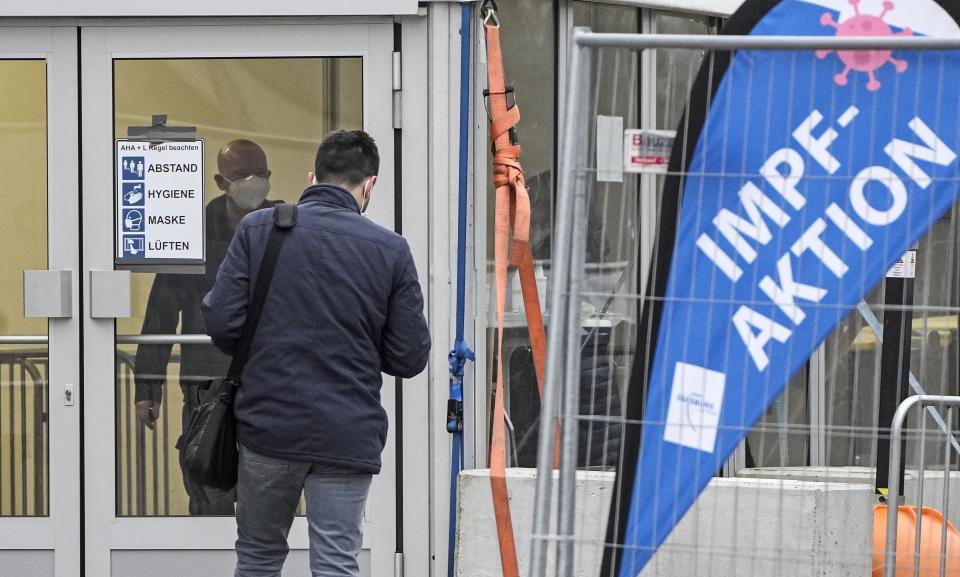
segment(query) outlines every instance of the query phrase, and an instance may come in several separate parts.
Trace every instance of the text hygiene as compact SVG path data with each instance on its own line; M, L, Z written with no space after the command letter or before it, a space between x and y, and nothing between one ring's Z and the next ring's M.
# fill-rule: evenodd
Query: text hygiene
M819 303L829 294L828 290L814 283L820 272L804 268L806 280L801 281L799 260L808 254L820 261L825 271L839 279L844 277L849 269L842 251L825 240L828 228L834 227L863 253L878 241L864 229L891 226L903 215L910 200L904 178L926 191L933 179L915 160L946 167L957 161L957 153L950 149L922 118L915 116L906 125L910 140L894 138L882 149L901 173L883 166L868 166L857 171L848 190L851 210L845 210L836 203L830 203L822 216L813 220L796 241L784 251L776 263L776 278L767 274L758 281L757 299L765 297L782 313L783 318L772 318L747 305L739 306L731 321L758 371L765 370L770 361L766 349L772 340L785 345L794 333L788 325L800 326L809 315L798 302ZM740 206L737 214L723 207L712 219L713 233L719 233L727 246L721 247L714 234L702 233L695 244L721 273L735 284L748 278L738 261L750 265L758 259L758 251L768 245L773 237L768 221L783 229L792 219L790 208L798 215L808 202L798 187L805 174L805 161L798 150L787 147L776 151L760 168L761 183L747 182L739 191ZM836 174L843 165L830 151L830 146L840 135L835 127L820 129L819 137L812 134L825 118L819 110L814 110L793 130L792 137L805 152L830 175ZM846 129L858 116L859 110L851 105L836 121L837 128ZM764 184L775 191L786 203L777 202L762 190Z
M157 190L148 190L147 195L148 198L163 199L196 199L196 190L173 190L169 189Z

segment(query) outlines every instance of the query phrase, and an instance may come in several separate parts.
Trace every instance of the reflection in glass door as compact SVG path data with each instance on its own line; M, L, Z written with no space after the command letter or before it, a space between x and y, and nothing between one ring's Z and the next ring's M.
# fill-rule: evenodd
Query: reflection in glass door
M344 58L130 59L114 60L114 136L125 139L128 127L149 125L153 114L168 114L168 126L192 126L205 142L206 238L207 265L204 274L134 273L132 277L132 316L117 321L116 382L116 516L233 515L233 496L194 486L181 473L175 444L192 409L199 403L199 390L211 380L225 375L230 359L205 341L199 302L212 285L238 221L245 213L278 201L297 203L320 136L334 130L363 128L362 58ZM270 185L266 198L242 207L224 193L229 183L251 177L266 178Z

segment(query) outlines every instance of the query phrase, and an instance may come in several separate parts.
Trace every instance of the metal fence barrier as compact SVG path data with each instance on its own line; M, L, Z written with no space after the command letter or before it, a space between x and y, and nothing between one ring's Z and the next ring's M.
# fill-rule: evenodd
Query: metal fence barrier
M176 441L180 434L182 400L177 386L181 357L176 350L169 359L163 408L153 431L137 420L135 408L135 346L144 344L199 345L212 344L206 335L117 335L115 370L115 458L116 492L115 512L117 516L188 516L188 499L181 478ZM0 336L0 344L12 348L0 351L0 516L47 516L49 512L49 493L48 353L45 336ZM305 515L305 503L302 499L297 514Z
M576 28L566 66L567 81L562 129L548 304L550 315L547 364L537 447L537 476L529 576L595 574L593 568L581 568L575 563L578 547L605 545L604 534L578 535L575 526L589 517L604 517L609 501L577 504L577 470L583 468L583 430L589 426L596 444L644 422L627 422L618 406L586 416L580 409L582 396L595 393L584 374L596 369L597 359L583 353L583 338L591 321L608 313L596 303L622 303L619 310L633 317L646 302L643 281L599 285L590 279L588 268L628 256L644 274L656 252L650 227L656 228L660 177L624 175L622 186L598 180L596 132L599 117L640 98L635 89L636 75L623 72L665 50L694 52L708 60L716 53L748 50L795 51L799 53L832 50L960 50L957 38L797 37L602 34ZM911 308L922 323L914 326L914 344L921 359L919 377L910 379L914 390L955 393L957 384L943 377L954 370L928 366L928 352L937 347L957 347L956 327L931 328L936 317L955 321L960 312L956 298L929 299L931 287L941 280L950 296L958 291L951 271L926 270L917 283L924 286L923 300ZM762 421L757 431L777 435L781 461L787 458L787 436L798 433L861 440L866 448L888 434L873 422L842 421L831 407L808 407L805 426L784 423L787 406L782 400L771 408L773 419ZM823 369L824 357L808 371L829 387L842 377L854 382L848 405L877 402L878 371L853 357L853 370ZM882 340L855 311L848 319L844 334L829 339L825 354L835 365ZM913 404L950 406L950 410L926 430L927 412L922 418L921 435L943 434L945 479L955 460L948 439L958 425L953 404L942 397L922 397ZM956 209L943 220L949 247L932 245L933 257L944 259L953 268L958 258L958 217ZM615 230L609 237L628 238L634 245L630 254L591 247L596 230ZM618 195L635 195L637 222L625 222L609 207ZM850 455L857 459L839 466L869 468L876 465L876 452L861 452L850 444ZM824 466L841 462L844 455L821 442L817 457ZM624 119L623 128L651 128L629 105L629 113L613 112ZM561 425L559 473L554 482L554 426L558 419ZM806 445L789 451L790 459L801 453L808 465L817 443L809 437ZM865 301L881 314L887 311L881 298L872 293ZM916 474L923 476L930 455L920 455ZM797 86L794 98L810 96L811 86ZM863 574L869 574L870 550L849 553L867 554ZM832 393L820 389L817 397L827 404ZM746 465L739 461L726 470L730 475ZM757 560L758 552L745 553L747 564ZM929 358L956 358L939 350ZM634 333L648 331L657 327L634 326ZM769 552L775 556L793 552L774 548ZM936 375L936 387L923 381ZM782 517L784 511L769 511ZM651 353L633 350L634 355Z
M957 459L951 445L956 442L953 434L960 422L957 418L960 396L914 395L900 404L894 416L891 430L890 463L889 471L890 491L888 495L884 576L910 575L923 576L936 574L942 577L960 574L960 535L948 520L955 511L951 506L951 482L960 483L960 477L954 479ZM916 489L910 506L902 509L904 488L900 478L906 473L905 455L908 444L915 444L919 457L911 471ZM942 474L934 492L939 494L929 498L928 480L932 470ZM950 434L946 434L938 427L929 427L934 415L943 419ZM908 531L899 532L901 520L914 523L912 539ZM912 411L920 422L907 429L907 420ZM928 453L928 445L935 450Z
M116 400L115 411L117 437L116 466L118 484L116 510L118 516L169 516L171 512L171 501L170 462L172 458L176 467L175 438L171 438L170 421L170 411L172 403L164 405L152 435L148 433L148 428L137 420L135 410L135 364L134 355L118 349L116 355ZM179 367L179 355L171 355L170 366Z
M48 456L49 438L47 403L47 349L31 349L0 351L0 469L0 516L45 516L49 514L48 484Z

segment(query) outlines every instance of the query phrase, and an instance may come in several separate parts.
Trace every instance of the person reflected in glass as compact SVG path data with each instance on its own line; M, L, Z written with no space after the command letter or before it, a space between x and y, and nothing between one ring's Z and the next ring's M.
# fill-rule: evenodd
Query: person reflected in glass
M159 274L155 277L147 303L141 335L174 335L179 325L181 335L206 334L200 306L202 298L213 286L218 270L240 220L252 211L273 206L276 202L268 200L270 172L266 155L261 147L252 141L240 139L229 142L219 151L217 159L218 172L214 177L217 186L223 193L210 201L206 207L206 266L204 274ZM135 368L137 420L153 430L159 416L173 346L169 344L141 344L137 351ZM200 389L211 380L225 376L231 359L211 345L181 344L180 385L183 394L182 423L186 428L192 411L199 403ZM184 485L189 498L189 514L194 515L234 515L235 494L197 486L184 474Z

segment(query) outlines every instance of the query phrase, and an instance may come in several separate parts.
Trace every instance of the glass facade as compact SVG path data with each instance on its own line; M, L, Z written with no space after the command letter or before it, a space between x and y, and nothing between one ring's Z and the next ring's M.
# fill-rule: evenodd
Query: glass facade
M678 129L689 93L705 53L690 49L651 50L648 58L628 50L600 49L594 55L589 103L589 140L588 219L586 295L583 302L584 332L580 414L605 424L581 425L581 466L603 466L618 449L616 423L629 382L635 349L635 327L652 246L663 176L623 175L622 182L607 182L597 170L597 144L602 123L613 117L626 128ZM786 389L748 435L739 462L749 468L818 465L841 466L874 466L879 405L881 394L881 344L859 312L852 313L827 340L814 360L792 378ZM566 51L564 33L554 34L564 10L571 24L602 32L681 34L714 34L722 22L705 16L581 1L563 5L549 1L524 0L501 7L504 22L533 19L546 24L518 35L506 27L502 30L508 84L515 84L522 115L519 131L534 213L532 236L538 269L549 284L555 165L559 139L556 121L562 74L554 54ZM956 394L959 352L957 315L948 312L960 304L960 269L956 265L958 218L955 210L942 219L919 244L917 276L910 291L912 333L909 366L923 390L932 394ZM506 404L514 430L511 464L534 467L539 398L516 276L509 280L504 349ZM881 324L884 320L884 282L865 299ZM488 256L492 273L494 195L491 182L488 197ZM491 285L488 312L488 350L493 351L496 322L494 293ZM487 358L488 392L492 394L497 362L494 353ZM556 45L556 53L543 48Z
M958 215L956 207L934 225L917 246L916 276L905 302L887 299L888 281L882 281L864 300L882 326L890 315L910 316L910 347L906 363L920 388L929 395L958 395L958 324L956 311L960 301L960 270L956 263L958 247ZM900 363L898 357L883 359L881 342L859 311L854 311L825 342L826 438L826 464L836 466L875 466L877 459L875 438L878 434L878 414L881 395L898 395L902 398L919 392L912 387L904 390L895 385L881 383L883 363ZM928 463L942 457L930 444L927 451ZM917 455L907 453L908 466L915 466ZM912 442L909 449L917 448Z
M605 467L616 462L621 431L618 422L634 362L637 319L653 245L663 176L624 174L619 182L611 182L596 171L598 128L613 118L615 127L676 130L685 111L687 99L705 53L690 49L651 50L648 58L629 50L599 49L593 59L589 104L589 170L596 174L588 180L587 294L582 305L584 320L581 389L581 466ZM518 132L523 146L522 162L527 176L533 207L531 238L539 272L547 278L541 291L544 309L548 308L543 288L549 285L550 254L557 145L556 111L560 75L552 52L542 48L553 43L560 53L564 40L551 32L557 27L540 26L534 34L513 34L508 27L502 29L508 83L515 85L522 116ZM508 279L506 322L503 346L506 405L513 429L511 463L517 466L535 466L539 399L517 276ZM803 370L792 379L787 389L749 435L744 447L745 464L750 467L810 464L809 371ZM572 26L585 26L598 32L684 34L712 34L718 32L721 21L704 16L577 1L568 4ZM535 18L540 22L556 22L562 7L552 2L525 0L501 7L504 22ZM492 276L494 191L491 183L488 189L488 270ZM488 350L494 351L496 322L495 293L491 283L488 312ZM493 395L497 355L490 354L487 361L488 393Z
M655 220L647 217L655 212L659 179L628 174L619 179L602 178L598 173L588 181L587 296L582 304L584 315L580 413L583 417L580 448L582 466L594 468L614 465L619 454L621 402L625 395L634 356L636 318L639 311L639 284L649 261L651 242ZM555 171L558 137L556 119L561 76L554 55L543 46L554 45L562 53L566 34L556 35L560 13L565 11L572 26L585 26L599 32L640 33L658 26L675 33L708 33L713 30L711 21L636 8L588 2L557 3L526 0L501 7L501 18L506 23L533 18L555 26L540 26L535 34L514 34L506 26L502 31L508 84L514 83L522 116L518 132L523 150L521 160L527 176L533 211L531 236L538 272L546 280L540 288L545 311L549 306L544 289L549 286ZM677 126L701 55L658 55L655 63L645 64L637 53L623 50L601 49L592 64L592 92L589 103L590 160L595 163L598 127L646 128ZM511 463L518 466L534 466L536 458L537 424L540 406L518 279L514 274L508 280L503 352L506 404L513 430ZM492 271L494 191L491 183L488 190L488 270ZM488 314L488 350L494 351L496 319L494 286L490 287ZM488 393L494 390L497 356L488 354ZM657 109L655 118L643 119L643 106ZM596 174L596 165L587 168Z

